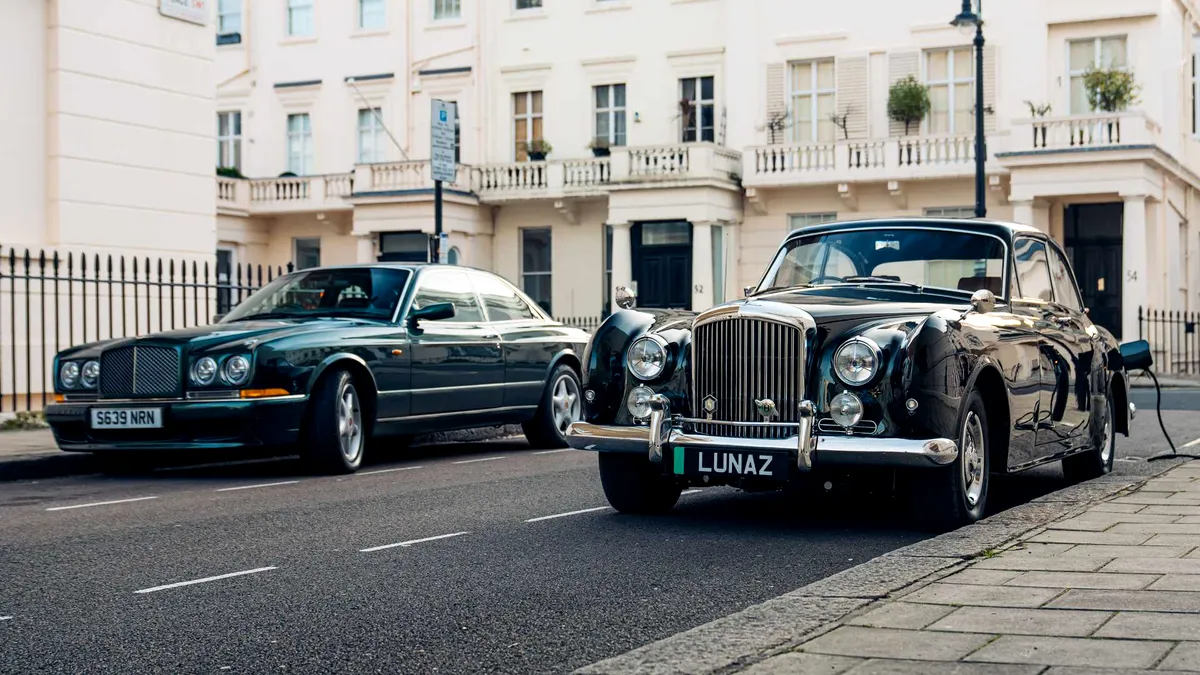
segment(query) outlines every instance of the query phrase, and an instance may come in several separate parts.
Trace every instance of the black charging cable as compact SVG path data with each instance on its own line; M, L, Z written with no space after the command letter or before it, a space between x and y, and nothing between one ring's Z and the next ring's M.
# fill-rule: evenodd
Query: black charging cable
M1155 385L1156 393L1156 408L1157 418L1161 429L1171 449L1171 453L1162 453L1149 457L1146 461L1151 461L1180 458L1189 459L1200 459L1200 456L1186 453L1179 454L1165 426L1162 415L1162 407L1161 409L1162 397L1161 386L1156 376L1151 370L1147 368L1143 372L1150 376Z

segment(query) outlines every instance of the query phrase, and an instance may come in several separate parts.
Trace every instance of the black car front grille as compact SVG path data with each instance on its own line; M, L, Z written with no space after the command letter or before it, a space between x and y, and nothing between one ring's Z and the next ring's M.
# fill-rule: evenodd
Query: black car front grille
M131 398L179 395L181 374L179 352L172 348L148 346L132 346L105 351L101 357L101 369L99 391L101 398Z

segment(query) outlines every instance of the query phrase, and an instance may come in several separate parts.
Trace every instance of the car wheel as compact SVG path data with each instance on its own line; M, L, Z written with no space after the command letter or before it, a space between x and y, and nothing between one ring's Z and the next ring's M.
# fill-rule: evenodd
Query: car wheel
M1113 421L1115 417L1115 405L1111 394L1107 399L1105 414L1099 433L1095 436L1094 447L1086 451L1062 459L1063 475L1069 483L1076 483L1102 476L1111 472L1114 463L1116 438L1113 427Z
M652 463L644 455L600 452L599 457L599 467L602 486L609 504L620 513L641 514L656 514L668 511L678 502L682 487L663 475L659 466Z
M522 425L525 436L533 447L550 449L567 447L566 433L570 425L581 418L582 407L581 388L579 377L569 365L559 365L553 372L547 383L535 417Z
M972 391L965 400L958 424L958 457L950 466L918 471L912 495L915 516L925 527L938 531L952 529L973 523L981 519L985 511L988 494L990 465L989 451L990 439L987 415L982 396L978 391Z
M318 471L332 473L351 473L357 470L362 462L366 438L366 429L363 424L361 398L352 376L348 371L339 369L324 376L314 390L309 411L310 431L306 440L306 458L310 466Z

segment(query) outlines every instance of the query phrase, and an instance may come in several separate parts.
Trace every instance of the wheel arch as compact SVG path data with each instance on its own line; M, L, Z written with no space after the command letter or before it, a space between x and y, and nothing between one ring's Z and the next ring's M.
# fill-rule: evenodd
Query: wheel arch
M549 364L544 374L544 380L548 381L556 368L560 365L568 365L573 369L582 382L582 359L572 348L568 347L559 351L549 360Z
M972 377L967 391L978 389L983 399L988 422L989 442L989 463L991 473L1002 473L1007 467L1010 436L1011 419L1008 389L1002 374L994 364L988 362L981 365Z
M367 363L360 357L354 354L346 353L338 353L326 357L314 370L310 377L307 389L310 400L309 406L313 405L313 399L312 395L318 384L326 375L339 369L347 370L358 385L359 394L364 410L364 422L370 425L368 429L373 429L377 412L378 388L374 375Z
M1128 383L1123 372L1114 372L1109 385L1109 394L1113 399L1115 416L1114 425L1115 431L1128 437L1130 432Z

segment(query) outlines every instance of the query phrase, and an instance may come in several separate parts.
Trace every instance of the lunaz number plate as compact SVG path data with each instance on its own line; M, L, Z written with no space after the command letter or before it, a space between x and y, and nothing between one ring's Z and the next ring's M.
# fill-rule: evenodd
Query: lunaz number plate
M91 409L91 425L93 429L121 429L162 428L162 410L158 408L145 408L141 409Z

